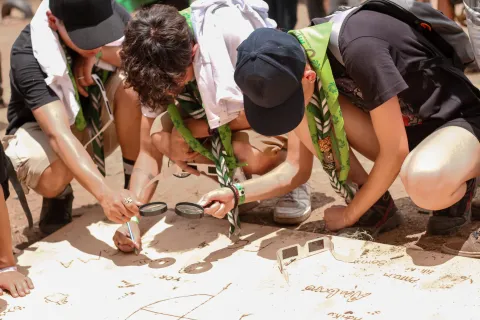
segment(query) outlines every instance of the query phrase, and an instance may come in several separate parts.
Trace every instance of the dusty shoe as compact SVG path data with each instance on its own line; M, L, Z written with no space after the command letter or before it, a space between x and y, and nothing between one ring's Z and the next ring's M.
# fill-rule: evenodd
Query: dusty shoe
M480 238L479 240L480 232L480 228L479 230L472 232L469 237L466 241L460 240L448 242L442 246L442 250L444 253L466 257L475 258L480 258Z
M306 220L310 217L311 211L311 205L310 188L308 184L304 184L289 193L283 196L278 202L274 210L274 219L275 223L292 225L299 224Z
M393 229L401 225L402 219L398 212L398 210L389 192L387 191L359 220L359 221L352 226L341 230L337 234L337 236L372 241L379 234Z
M467 191L462 199L450 207L442 210L433 211L433 215L429 220L427 226L427 234L432 235L449 235L458 231L458 229L471 222L471 213L472 215L471 203L476 190L476 179L467 180Z
M39 226L41 231L46 234L50 234L56 231L72 221L72 208L74 196L73 194L73 190L70 183L61 194L54 198L43 198L42 210L41 210Z

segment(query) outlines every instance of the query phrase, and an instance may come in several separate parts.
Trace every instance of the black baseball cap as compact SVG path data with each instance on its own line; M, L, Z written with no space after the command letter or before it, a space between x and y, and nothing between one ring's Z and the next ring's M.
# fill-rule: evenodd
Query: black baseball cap
M266 136L280 135L290 132L300 124L305 112L304 99L302 80L306 64L306 54L298 41L291 35L275 29L267 28L258 28L237 48L238 54L237 63L234 78L237 84L244 94L244 108L247 119L251 127L257 132Z
M49 6L52 14L63 22L70 37L73 43L81 49L86 50L90 50L98 48L122 38L124 34L125 24L119 12L120 6L116 4L115 0L49 0Z

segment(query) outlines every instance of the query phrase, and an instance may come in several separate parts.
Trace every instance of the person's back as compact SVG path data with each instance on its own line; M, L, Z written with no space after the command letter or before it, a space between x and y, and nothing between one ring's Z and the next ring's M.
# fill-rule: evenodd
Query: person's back
M430 42L424 37L404 22L382 13L366 10L362 10L351 16L346 22L339 38L340 51L345 63L345 69L330 55L337 86L342 93L354 99L367 110L372 110L386 101L394 95L398 95L404 119L405 125L410 126L424 122L435 121L443 122L456 117L461 113L472 115L480 113L479 104L479 92L471 83L465 75L454 68L452 63L445 59L442 66L438 65L438 60Z
M12 77L10 82L11 92L11 98L8 107L7 114L8 126L6 130L6 135L13 135L17 129L28 122L36 122L32 112L36 107L40 107L58 99L54 92L47 87L43 85L44 80L46 76L41 69L36 60L33 53L30 26L30 24L25 27L17 38L12 47L11 54L11 73ZM22 70L26 65L37 68L38 72L34 73L30 72L29 74L22 77L16 73L17 69ZM28 97L35 97L30 101L22 91L19 86L25 84L25 82L29 82L28 90L37 93ZM43 75L42 79L35 77L35 75ZM42 86L38 86L39 82Z

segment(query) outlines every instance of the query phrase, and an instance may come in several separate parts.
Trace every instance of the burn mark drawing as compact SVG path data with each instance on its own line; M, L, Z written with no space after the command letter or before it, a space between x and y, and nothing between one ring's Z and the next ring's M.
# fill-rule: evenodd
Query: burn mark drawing
M192 312L203 306L228 289L231 284L231 282L215 295L205 294L195 294L175 297L158 301L155 302L142 307L131 314L124 320L139 320L144 318L149 314L161 315L171 317L172 320L175 319L196 320L196 319L188 317Z
M61 293L56 293L45 297L45 303L53 303L59 305L64 305L68 303L68 299L69 295Z

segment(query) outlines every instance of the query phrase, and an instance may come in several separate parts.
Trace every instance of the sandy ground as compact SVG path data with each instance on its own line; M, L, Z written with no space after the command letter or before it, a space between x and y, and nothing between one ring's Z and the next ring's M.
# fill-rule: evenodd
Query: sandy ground
M397 229L380 236L377 241L384 243L398 245L408 245L415 244L427 250L439 251L442 244L450 238L444 237L427 237L423 235L428 218L428 214L420 213L418 208L408 198L400 182L396 181L390 190L404 219L403 225ZM191 177L184 179L178 179L172 176L164 176L153 199L165 201L171 206L180 201L196 201L206 192L217 186L210 179ZM323 210L334 204L342 204L340 200L329 187L328 180L317 160L310 182L312 189L312 202L313 212L310 219L296 229L320 233L324 233ZM15 249L17 253L31 243L44 237L36 227L32 230L28 229L27 221L14 190L10 187L12 195L7 202L9 210ZM2 54L2 64L5 94L4 99L8 102L10 94L10 90L8 82L10 48L19 33L28 22L22 19L19 14L15 14L13 18L8 18L0 22L0 50ZM84 190L75 180L72 185L75 191L74 210L75 217L101 209L93 197ZM274 225L272 218L272 212L276 199L263 202L257 209L242 216L242 221L261 224ZM109 184L116 188L123 184L123 171L120 153L118 149L114 154L107 159L107 179ZM27 197L36 223L38 223L42 199L32 191ZM302 27L308 25L308 16L304 4L299 4L299 19L297 27ZM466 226L455 237L467 237L471 230L479 227L479 223ZM0 128L2 137L6 126L6 109L0 109ZM471 75L473 82L480 84L480 75ZM367 160L361 159L365 166L370 169L372 164ZM40 1L35 0L31 2L35 8Z

